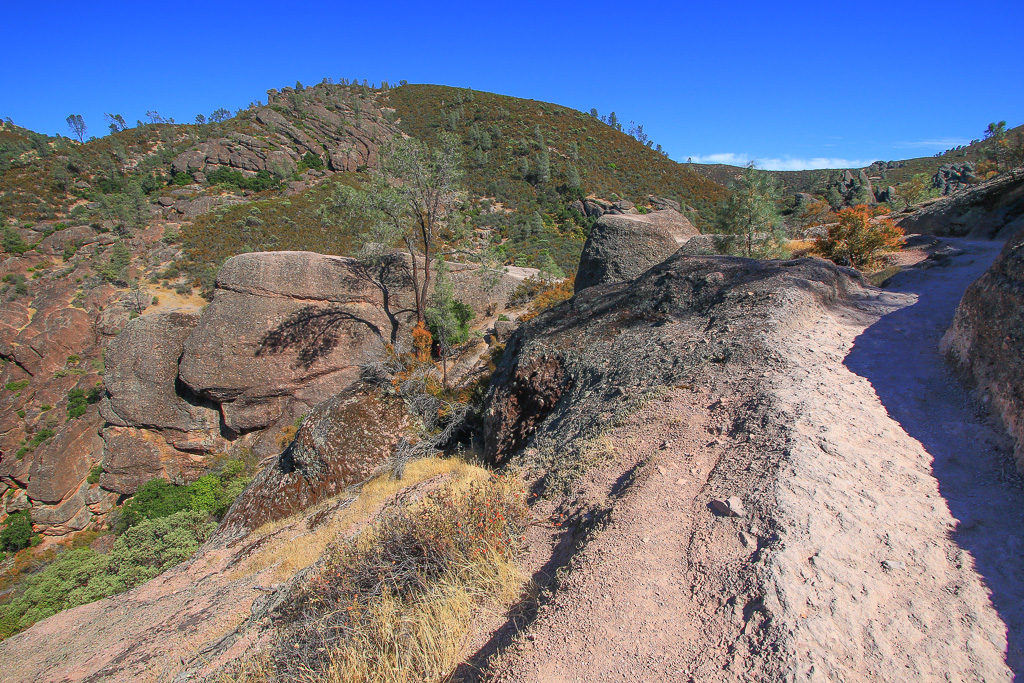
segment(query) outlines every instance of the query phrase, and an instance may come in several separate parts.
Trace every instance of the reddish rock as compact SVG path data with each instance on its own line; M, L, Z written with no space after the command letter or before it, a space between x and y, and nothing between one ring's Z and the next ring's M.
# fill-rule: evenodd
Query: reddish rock
M161 456L161 441L156 434L130 428L116 427L108 427L103 430L103 472L99 484L105 489L124 494L132 494L141 485L147 481L160 475L163 471Z
M193 396L191 402L181 395L177 386L178 360L183 352L185 340L199 322L199 315L187 312L169 312L140 317L128 323L124 330L107 346L105 357L106 369L104 382L110 396L109 407L123 423L132 426L183 431L216 429L220 420L215 407L201 405Z
M338 493L348 486L366 479L390 457L398 440L406 429L408 420L403 403L399 399L381 398L375 394L354 390L348 390L314 407L305 420L294 441L274 463L263 470L247 488L232 507L222 524L222 529L250 531L265 523L284 518Z
M61 501L84 481L90 469L99 459L103 443L97 431L97 417L94 411L90 420L84 416L71 422L51 439L36 449L29 476L28 495L34 501L53 504Z
M239 255L228 260L219 274L214 300L205 310L198 325L186 341L178 375L194 392L220 403L226 426L238 432L263 427L277 420L290 398L312 405L348 386L358 375L358 364L365 349L376 342L378 332L387 328L387 319L375 304L376 295L366 284L352 281L348 272L353 260L304 252L276 252Z

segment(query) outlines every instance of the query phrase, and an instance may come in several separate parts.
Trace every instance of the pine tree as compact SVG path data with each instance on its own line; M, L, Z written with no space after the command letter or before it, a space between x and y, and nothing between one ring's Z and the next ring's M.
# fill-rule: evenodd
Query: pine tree
M751 163L744 170L740 178L733 186L716 217L716 227L720 233L733 235L734 239L727 243L728 250L753 258L769 258L777 255L783 238L781 221L775 209L775 204L781 192L780 183L770 174L760 171Z
M580 187L581 183L579 173L574 165L570 164L567 171L567 184L569 188L575 189Z

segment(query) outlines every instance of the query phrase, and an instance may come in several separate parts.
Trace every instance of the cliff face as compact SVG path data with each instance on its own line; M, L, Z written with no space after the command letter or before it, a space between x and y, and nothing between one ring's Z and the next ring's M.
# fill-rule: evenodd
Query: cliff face
M958 307L952 324L942 339L942 349L953 364L974 387L981 400L992 408L1016 441L1015 456L1018 469L1024 472L1024 231L1008 240L1000 254L987 272L969 287Z

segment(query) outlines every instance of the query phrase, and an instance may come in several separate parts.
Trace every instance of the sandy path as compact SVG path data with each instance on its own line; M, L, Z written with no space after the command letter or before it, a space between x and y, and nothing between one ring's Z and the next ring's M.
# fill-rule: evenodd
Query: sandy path
M1021 561L1024 545L1024 491L1009 454L1012 446L1006 434L971 397L940 357L938 345L967 286L983 273L999 252L1000 243L947 240L965 252L947 266L901 273L892 279L887 290L911 296L915 302L885 315L858 337L844 363L850 370L867 379L892 418L933 458L932 469L941 496L958 522L950 537L970 556L1006 628L1007 662L1020 679L1024 674L1024 565Z
M1006 437L970 399L938 356L937 345L965 288L992 262L999 244L956 243L967 252L947 265L900 274L889 291L868 290L858 300L778 320L767 344L771 350L762 367L737 368L652 403L607 436L617 462L589 476L582 495L611 503L608 524L571 561L551 602L541 608L535 621L492 663L491 677L507 681L758 680L817 681L847 680L1009 681L1018 667L1024 592L1018 535L1024 533L1024 494L1010 474ZM737 494L751 512L746 518L724 518L711 513L709 501Z

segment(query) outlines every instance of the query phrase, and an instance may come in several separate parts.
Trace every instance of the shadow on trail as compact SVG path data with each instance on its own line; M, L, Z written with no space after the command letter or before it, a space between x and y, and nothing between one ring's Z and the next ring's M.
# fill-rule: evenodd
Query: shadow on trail
M1024 565L1021 561L1024 545L1024 493L1014 469L1006 435L979 404L972 399L941 356L938 345L967 286L983 274L1002 246L994 242L949 241L965 252L940 266L898 274L890 283L889 291L917 296L917 301L885 315L858 336L844 363L853 372L868 380L891 417L912 437L919 441L933 458L933 474L953 516L960 521L951 538L973 557L976 569L989 589L992 603L1007 628L1007 661L1018 681L1024 680Z

